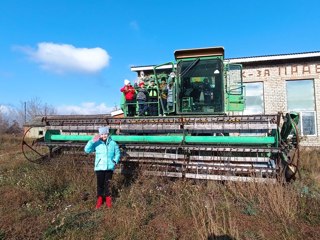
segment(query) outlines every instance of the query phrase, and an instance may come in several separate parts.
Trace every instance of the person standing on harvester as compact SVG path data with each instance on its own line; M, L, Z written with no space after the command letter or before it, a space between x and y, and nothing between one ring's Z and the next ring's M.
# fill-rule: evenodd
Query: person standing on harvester
M131 85L130 81L126 79L125 81L124 79L124 87L121 88L120 91L123 92L126 101L127 111L127 116L133 116L135 115L136 105L135 98L136 93L135 88Z
M99 134L95 135L93 139L89 140L84 149L85 153L90 153L95 152L95 157L94 170L96 175L97 183L97 198L96 209L100 209L105 199L106 206L111 209L112 203L110 185L110 181L112 177L116 164L118 164L120 160L120 150L118 145L109 135L109 127L99 127Z

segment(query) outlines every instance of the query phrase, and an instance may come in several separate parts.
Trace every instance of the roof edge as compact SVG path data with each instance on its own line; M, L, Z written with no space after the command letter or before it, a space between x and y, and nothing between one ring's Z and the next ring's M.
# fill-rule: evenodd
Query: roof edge
M273 55L257 56L245 57L233 58L229 58L223 59L226 61L230 63L252 63L256 62L273 61L290 60L294 59L313 58L320 58L320 51L315 51L311 52L296 53L286 54L279 54ZM135 72L143 70L153 70L153 68L157 65L148 65L144 66L131 66L131 71ZM167 69L169 65L164 65L159 68Z
M320 51L315 51L313 52L296 53L288 54L280 54L274 55L256 56L248 57L232 58L224 59L232 63L243 63L261 61L266 61L283 60L292 59L303 58L307 58L320 57Z

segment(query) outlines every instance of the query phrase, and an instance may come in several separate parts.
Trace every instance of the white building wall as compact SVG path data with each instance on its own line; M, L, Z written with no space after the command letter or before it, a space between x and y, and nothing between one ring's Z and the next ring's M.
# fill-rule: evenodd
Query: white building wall
M263 82L264 88L264 98L265 114L270 114L279 112L287 112L286 80L297 80L310 79L314 80L316 121L317 136L304 136L301 142L301 145L308 146L320 146L320 137L319 139L320 131L320 61L315 62L302 62L298 64L287 64L265 65L254 64L256 66L248 66L244 65L243 70L243 82Z

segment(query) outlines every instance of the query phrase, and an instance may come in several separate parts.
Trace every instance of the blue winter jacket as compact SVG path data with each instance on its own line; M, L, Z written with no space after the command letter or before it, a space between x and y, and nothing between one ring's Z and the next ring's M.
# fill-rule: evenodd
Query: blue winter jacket
M109 137L108 138L105 144L101 139L96 142L92 141L94 140L89 140L84 149L85 153L90 153L95 152L95 160L94 171L105 170L112 170L112 172L115 168L115 165L119 163L120 157L120 152L118 144Z

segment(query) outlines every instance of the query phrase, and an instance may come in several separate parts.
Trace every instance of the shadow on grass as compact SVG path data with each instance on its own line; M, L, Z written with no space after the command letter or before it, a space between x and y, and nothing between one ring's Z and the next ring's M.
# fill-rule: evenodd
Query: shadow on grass
M210 240L236 240L236 239L227 235L216 236L214 235L209 235L207 239Z

